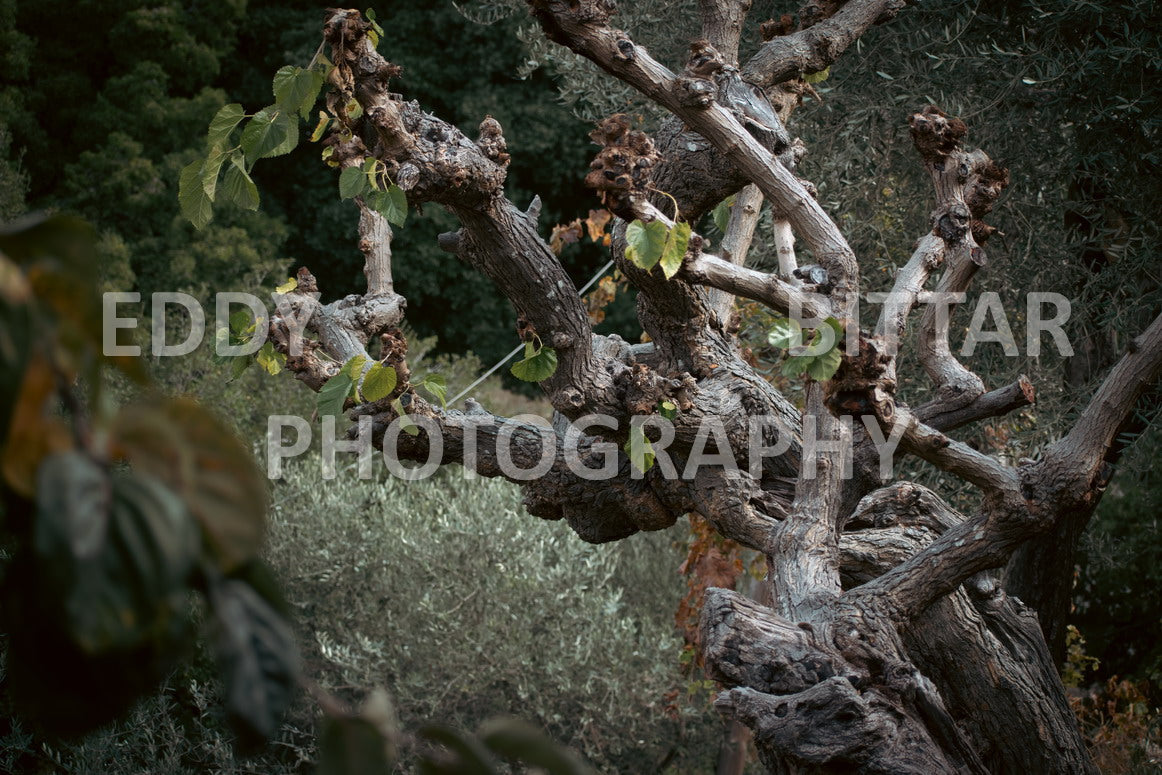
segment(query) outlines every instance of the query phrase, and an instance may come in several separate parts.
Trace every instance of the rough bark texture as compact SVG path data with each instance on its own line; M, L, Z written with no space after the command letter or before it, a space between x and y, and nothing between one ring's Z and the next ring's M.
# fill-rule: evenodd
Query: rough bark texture
M1058 642L1071 577L1062 568L1101 495L1121 448L1117 435L1162 369L1162 317L1133 342L1073 428L1039 460L1009 466L946 435L958 427L1032 404L1035 395L1027 378L993 390L948 351L935 307L921 315L919 361L933 383L935 399L911 408L896 397L897 342L937 272L936 291L962 292L987 262L981 246L993 230L983 221L1009 178L985 153L964 149L965 124L927 106L908 122L935 191L932 225L896 278L895 300L866 332L850 312L860 285L859 262L835 223L792 169L801 147L784 126L803 84L797 76L825 68L872 25L889 20L904 4L895 0L808 3L798 17L763 26L768 40L750 62L737 63L738 39L749 3L741 0L702 0L702 29L682 70L672 72L613 25L613 4L604 0L531 0L531 12L546 34L669 110L673 117L653 140L613 116L593 133L602 148L588 180L621 219L672 223L655 191L674 195L681 218L693 221L730 193L741 192L720 256L702 252L705 241L695 233L675 277L641 269L625 257L625 222L614 226L613 257L638 292L639 317L652 343L633 347L616 337L594 336L574 286L528 215L504 197L508 153L499 124L484 116L477 141L388 90L397 69L376 52L358 11L331 10L324 33L337 67L329 105L337 120L334 160L351 167L374 155L413 200L447 207L462 224L440 244L492 279L518 309L525 332L557 350L560 366L541 386L562 419L601 411L620 425L581 429L580 460L599 467L605 445L615 445L617 476L592 483L568 467L566 422L542 429L480 410L441 409L421 399L407 382L406 347L396 330L407 304L393 290L389 227L361 206L360 246L366 257L368 293L323 305L305 268L271 324L272 339L284 353L306 336L287 366L315 390L379 335L380 357L402 376L391 397L349 408L352 416L371 415L375 443L390 431L398 399L425 432L399 438L401 458L425 461L437 436L442 443L441 463L461 463L486 476L503 476L502 446L521 469L548 460L546 474L522 485L530 514L565 521L585 540L601 542L668 527L687 511L699 512L723 535L766 554L769 604L716 588L706 596L701 627L706 670L725 687L715 704L730 719L750 727L760 760L773 772L891 773L1095 772L1063 693L1049 645ZM809 383L802 412L746 363L731 332L731 298L845 322L849 348L832 380ZM720 419L726 431L717 448L741 463L738 468L701 468L694 480L665 478L658 465L639 478L618 448L627 439L626 420L656 413L663 400L678 408L668 455L678 470L696 448L701 421ZM880 480L873 431L900 438L895 454L916 456L981 490L980 512L965 518L923 486ZM762 201L774 207L781 271L770 275L742 265ZM751 444L773 444L779 428L749 422L773 417L792 442L751 471L746 464ZM796 276L795 239L808 245L827 277L809 284ZM841 460L827 445L852 445L855 476L845 480ZM344 105L358 99L364 117L350 120ZM304 331L293 323L304 310L314 313Z

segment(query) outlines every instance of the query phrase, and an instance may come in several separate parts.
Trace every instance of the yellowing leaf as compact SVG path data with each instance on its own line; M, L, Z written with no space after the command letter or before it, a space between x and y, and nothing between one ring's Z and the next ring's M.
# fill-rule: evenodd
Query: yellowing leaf
M432 373L425 376L419 385L434 396L441 404L441 406L446 407L446 397L447 389L445 380L442 375Z
M678 222L670 230L665 243L660 260L661 267L666 278L671 280L681 268L692 232L691 225L684 222Z
M605 230L612 218L612 214L607 209L600 209L596 210L590 210L587 217L584 222L590 239L596 242L602 242L606 236Z
M630 427L629 438L624 447L632 465L641 472L644 473L650 469L655 461L655 455L650 442L646 436L642 425L634 425Z
M310 142L318 142L323 136L332 118L321 111L319 112L320 118L310 137Z
M255 356L256 362L269 374L273 376L281 372L286 361L286 355L275 350L271 342L267 341Z
M824 69L824 70L804 75L804 80L809 84L816 84L827 80L830 74L830 68L828 67Z

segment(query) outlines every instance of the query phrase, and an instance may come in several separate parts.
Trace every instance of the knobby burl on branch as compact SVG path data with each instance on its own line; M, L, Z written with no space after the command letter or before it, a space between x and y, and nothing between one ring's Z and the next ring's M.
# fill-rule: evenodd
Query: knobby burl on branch
M736 61L748 1L704 0L687 63L674 73L613 23L615 6L607 0L533 0L528 5L545 34L670 112L656 142L622 115L604 119L590 136L601 147L584 180L620 220L613 229L612 258L638 293L638 314L650 343L640 346L594 333L575 287L538 229L535 206L521 211L503 192L510 152L498 122L485 116L476 140L389 90L400 69L377 52L367 21L355 10L329 10L323 34L333 62L327 106L336 123L328 142L336 166L351 167L375 158L412 203L443 204L461 224L439 244L493 280L516 308L525 338L554 348L558 367L540 383L559 416L571 421L596 412L614 419L615 428L591 428L583 443L626 442L628 420L677 406L670 456L691 455L701 420L717 417L727 429L718 449L744 461L752 442L748 417L767 416L816 432L809 450L801 437L757 471L701 468L695 480L667 479L653 469L638 477L623 454L616 477L595 487L564 464L561 431L548 474L524 485L526 507L538 517L564 519L586 541L607 541L670 525L688 510L701 514L720 533L766 555L772 603L763 606L728 590L710 590L702 614L701 645L708 672L725 686L716 707L752 728L760 758L773 772L1094 772L1044 639L1058 612L1030 609L1007 593L1003 568L1021 544L1086 521L1108 480L1117 429L1162 367L1162 318L1155 321L1111 372L1074 427L1038 461L1005 464L946 435L958 427L1032 404L1029 379L993 389L941 345L947 326L929 306L920 318L918 361L934 387L930 402L910 408L897 393L898 347L912 311L937 273L936 291L961 294L987 262L984 246L996 229L983 221L1009 181L1009 172L982 152L963 148L967 125L929 105L909 117L910 131L935 193L930 229L921 236L874 328L863 330L852 310L860 288L859 261L838 227L794 169L804 144L791 139L785 125L809 86L802 76L825 69L868 29L891 19L906 5L898 0L819 1L763 26L764 42L747 62ZM442 439L442 460L501 477L499 441L514 423L475 406L468 413L427 403L409 384L399 326L406 306L391 286L390 226L358 199L369 293L313 309L305 352L287 365L314 389L382 334L402 379L387 399L346 404L351 417L371 415L377 441L401 412L428 418ZM743 358L730 321L733 297L751 298L779 314L833 318L849 344L830 378L807 381L805 408L797 408ZM720 256L693 232L674 266L644 268L627 255L627 222L662 223L661 235L697 221L714 203L747 187L750 205L733 213ZM898 454L918 457L982 492L978 514L961 516L936 493L912 483L880 480L870 431L899 439ZM768 274L742 265L763 198L775 215L781 269ZM543 436L537 428L516 424L510 456L529 467L541 456ZM845 446L853 449L855 476L847 479L827 455L805 467L805 456ZM398 455L424 461L430 442L424 434L401 438ZM795 271L794 240L808 245L821 271ZM275 316L271 333L284 352L291 338L286 316ZM292 304L309 305L302 285L287 295ZM873 417L869 430L841 419Z

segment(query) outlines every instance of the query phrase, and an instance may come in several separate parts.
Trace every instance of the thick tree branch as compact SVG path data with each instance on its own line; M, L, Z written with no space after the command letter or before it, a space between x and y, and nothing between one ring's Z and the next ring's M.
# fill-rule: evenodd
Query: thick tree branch
M814 771L857 771L871 773L982 773L986 772L944 707L938 691L910 665L899 660L900 642L885 630L883 638L869 642L845 634L860 619L864 630L875 615L852 610L833 626L793 625L757 603L728 590L712 589L707 592L702 617L702 640L710 674L728 686L740 686L719 694L715 707L753 727L761 761L773 773L801 767Z
M936 385L938 397L948 410L960 409L986 392L983 381L954 357L949 348L949 322L958 298L968 287L977 270L987 262L981 245L995 230L981 220L992 208L1001 192L1008 184L1008 171L993 162L983 151L966 152L960 145L968 129L962 120L948 117L932 105L908 118L914 144L935 186L937 206L932 215L933 234L945 242L946 270L938 286L934 302L926 308L920 328L919 357L925 370Z
M1006 589L1036 610L1052 654L1063 659L1072 598L1072 570L1081 536L1115 470L1116 464L1127 443L1121 431L1135 422L1135 407L1158 380L1162 365L1162 316L1130 344L1130 350L1115 364L1068 434L1047 449L1042 460L1022 470L1024 482L1037 509L1051 509L1052 530L1020 547L1009 562L1005 577Z
M1131 341L1128 351L1110 371L1069 432L1045 451L1045 467L1069 467L1088 478L1085 490L1104 487L1111 472L1105 469L1115 463L1125 445L1118 443L1117 436L1141 397L1162 374L1162 315L1159 315L1144 332ZM1070 496L1077 498L1083 491L1075 490Z
M789 314L793 311L803 316L824 319L833 315L830 304L826 297L806 292L799 287L774 275L734 264L716 256L699 253L686 260L679 276L691 282L713 288L729 294L760 302L777 312Z
M367 283L367 296L388 295L394 293L391 263L392 255L391 250L392 230L386 218L378 212L369 208L360 199L359 246L365 257L364 272Z
M825 296L806 292L797 285L770 274L742 266L732 260L728 260L701 252L702 237L696 234L692 234L692 248L687 254L678 277L693 283L722 291L728 294L758 301L779 312L823 319L833 314L830 301ZM675 222L662 211L645 201L634 199L632 203L634 214L646 221L659 220L672 229Z
M943 401L936 399L916 407L913 412L919 421L939 431L949 431L979 420L1002 416L1035 403L1035 388L1030 380L1022 375L1018 380L1006 386L984 393L971 403L958 409L947 409Z
M343 157L361 151L384 162L389 176L416 202L434 201L449 207L464 225L454 247L459 255L487 275L514 304L544 343L558 350L558 369L542 385L555 408L573 418L594 410L615 416L623 416L614 381L618 364L601 362L593 352L588 316L570 278L536 230L535 220L504 198L502 187L509 158L499 124L488 116L481 124L479 140L471 142L455 127L421 111L416 103L404 103L389 91L389 80L399 71L376 51L366 33L369 26L356 10L334 10L325 27L325 39L331 44L337 94L352 94L363 108L364 117L352 126L358 133L346 146L339 145L331 159L343 162ZM342 97L328 101L338 116L345 117Z
M842 450L851 443L850 433L840 419L829 412L823 404L823 387L817 383L810 383L804 417L814 418L816 446L804 448L804 465L800 470L790 515L773 532L763 551L768 555L769 572L779 609L789 616L806 621L816 620L829 614L828 600L841 593L838 544L840 495L845 475Z
M828 270L834 289L832 298L853 298L858 286L858 270L855 257L839 230L801 183L743 125L738 116L714 100L719 87L693 69L680 78L652 58L644 48L635 45L624 33L606 26L610 9L600 0L572 3L557 0L533 0L533 12L547 34L554 41L569 47L663 106L721 150L769 198L778 211L784 213L796 232L811 248L818 261ZM702 66L701 72L712 72L712 68Z
M852 0L843 5L834 15L800 31L771 39L747 62L742 71L744 79L761 87L766 88L796 77L802 73L814 73L826 69L853 43L874 25L889 21L907 4L902 0Z
M727 64L737 64L739 43L747 13L750 9L753 0L699 0L698 6L702 22L702 36L720 52Z
M900 444L901 448L975 485L987 494L999 495L1016 493L1018 489L1018 476L1013 469L963 443L950 439L942 433L920 422L909 409L898 405L894 422L905 425ZM886 426L883 431L887 433L892 429Z
M726 259L735 266L744 266L748 252L752 242L761 211L763 196L756 186L748 183L736 196L722 244L722 251ZM729 320L735 297L730 293L715 289L709 292L709 305L721 321Z

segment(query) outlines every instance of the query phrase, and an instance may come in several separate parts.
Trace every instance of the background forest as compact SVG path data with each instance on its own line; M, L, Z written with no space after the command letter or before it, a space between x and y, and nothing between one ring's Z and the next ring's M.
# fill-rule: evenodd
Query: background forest
M458 468L413 485L386 476L360 483L350 471L324 483L317 452L293 463L273 488L267 556L294 610L308 675L344 697L380 684L390 690L406 728L434 719L469 729L500 713L528 718L608 772L711 772L724 726L708 704L713 692L690 662L677 617L688 583L680 569L693 539L684 527L603 546L584 545L561 523L540 522L522 512L518 490L502 482L465 478ZM1037 408L979 426L973 444L1015 458L1032 455L1061 428L1123 346L1162 306L1159 251L1162 23L1152 1L979 1L917 4L865 38L818 83L790 127L809 147L803 167L871 275L877 269L886 288L928 215L927 186L906 133L905 114L928 102L969 121L971 142L1008 164L1014 178L993 219L1004 236L990 243L990 270L979 288L1013 299L1026 290L1058 291L1075 300L1070 328L1075 358L1008 359L986 346L978 354L995 386L1026 373L1038 387ZM254 108L269 102L270 75L285 64L306 64L317 47L324 4L301 2L91 0L80 2L0 0L0 221L42 208L79 214L97 227L105 290L186 291L204 300L222 289L264 294L305 264L334 297L359 290L362 277L354 207L335 196L335 178L310 142L255 169L263 206L257 213L221 207L208 227L197 232L177 211L178 171L202 152L207 120L228 101ZM586 136L595 118L623 110L649 129L659 117L540 39L515 2L380 2L374 7L387 34L379 50L404 68L399 91L471 133L485 113L500 120L513 158L506 191L519 204L541 196L545 229L585 216L597 202L581 182L593 151ZM1130 772L1149 733L1157 734L1162 672L1162 482L1158 392L1130 434L1139 436L1084 538L1076 585L1073 645L1064 668L1106 770ZM314 759L313 706L303 699L288 719L278 742L256 759L233 758L210 658L199 652L129 719L70 744L47 743L6 715L0 722L0 769L15 772L300 772ZM436 235L455 226L451 217L431 207L395 233L396 282L419 338L408 361L445 375L452 396L517 344L512 309L482 277L436 246ZM168 391L191 394L223 416L260 453L269 413L310 415L314 398L288 377L249 369L237 378L204 347L188 357L152 360L155 376ZM687 44L670 34L670 20L695 15L692 1L631 3L618 22L671 64ZM547 405L494 376L473 393L493 412L548 411ZM586 238L563 247L562 257L579 287L608 257ZM619 291L601 329L637 338L632 299ZM755 1L743 48L759 45L758 22L795 10L795 3ZM1086 706L1080 698L1092 685L1109 686L1110 705ZM758 313L744 310L743 338L766 329ZM774 359L757 333L747 340L758 360ZM758 266L775 262L759 238L751 255Z

